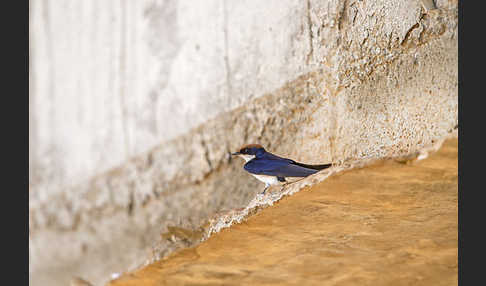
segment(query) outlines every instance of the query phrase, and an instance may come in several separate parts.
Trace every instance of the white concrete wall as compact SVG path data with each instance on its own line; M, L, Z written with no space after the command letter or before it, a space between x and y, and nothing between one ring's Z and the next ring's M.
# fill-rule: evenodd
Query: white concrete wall
M29 188L29 268L32 285L66 285L74 274L99 285L112 273L133 269L154 253L156 257L166 255L178 245L176 241L158 240L173 225L194 229L217 211L244 206L260 189L259 181L249 179L241 169L241 163L229 160L228 153L244 143L261 143L278 154L311 163L409 155L453 133L457 126L457 0L433 0L438 9L424 9L420 0L384 0L362 1L340 0L272 1L198 1L30 0Z
M39 195L47 195L68 185L77 184L126 160L130 157L185 132L222 112L229 110L278 87L307 70L305 58L309 49L309 41L302 38L306 28L306 3L301 1L225 1L221 0L205 1L122 1L106 1L32 0L30 10L30 61L29 132L29 180L32 189L41 190Z

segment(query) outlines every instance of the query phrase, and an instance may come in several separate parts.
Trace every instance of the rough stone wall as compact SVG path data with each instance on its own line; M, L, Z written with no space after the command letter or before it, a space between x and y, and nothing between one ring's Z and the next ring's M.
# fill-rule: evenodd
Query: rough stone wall
M65 285L74 274L96 283L107 280L111 273L132 269L153 256L162 256L185 241L161 240L160 235L173 225L191 229L198 227L218 211L245 206L263 186L242 171L242 161L231 159L228 154L242 144L258 142L273 152L309 163L343 162L349 160L401 156L413 153L453 133L457 125L457 1L253 1L249 3L218 1L195 3L187 1L129 1L58 3L31 1L31 59L29 110L30 117L29 266L31 282L36 285Z

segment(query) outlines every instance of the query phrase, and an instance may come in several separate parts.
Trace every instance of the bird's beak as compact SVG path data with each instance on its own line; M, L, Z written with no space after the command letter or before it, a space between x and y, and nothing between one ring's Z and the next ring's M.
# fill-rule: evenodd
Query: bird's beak
M233 152L235 153L231 153L231 155L239 155L242 153L238 152Z

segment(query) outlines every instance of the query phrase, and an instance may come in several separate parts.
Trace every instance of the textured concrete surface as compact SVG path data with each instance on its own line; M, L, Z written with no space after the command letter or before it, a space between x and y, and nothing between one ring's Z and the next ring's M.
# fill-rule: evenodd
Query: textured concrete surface
M447 141L439 151L425 160L402 163L387 161L364 168L341 172L322 182L283 199L274 206L260 211L243 222L221 231L196 247L178 251L166 259L111 281L109 286L150 285L412 285L457 285L458 271L457 209L458 189L457 139Z
M300 1L224 1L220 0L202 1L128 1L124 0L96 1L32 1L30 3L30 94L29 98L30 130L30 184L43 196L81 182L122 163L131 157L184 133L204 122L249 100L281 87L285 83L310 70L305 60L310 48L307 36L306 5Z
M251 1L247 3L222 1L195 3L187 1L131 1L31 2L29 126L29 257L29 276L33 285L65 285L71 277L78 276L98 284L109 278L111 273L133 269L152 257L162 257L179 246L191 245L191 241L170 241L159 236L171 227L197 229L217 212L246 206L262 186L243 172L239 161L231 161L227 153L245 143L259 143L275 153L308 163L333 162L409 155L454 133L457 127L457 1L436 1L433 6L422 1L337 1Z

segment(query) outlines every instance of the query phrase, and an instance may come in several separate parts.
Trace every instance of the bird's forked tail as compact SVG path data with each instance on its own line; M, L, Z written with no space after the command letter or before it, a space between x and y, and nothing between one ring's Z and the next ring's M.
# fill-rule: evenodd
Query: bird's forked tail
M328 168L332 166L332 163L327 164L315 165L310 165L297 162L294 162L294 164L305 168L316 170L322 170Z

